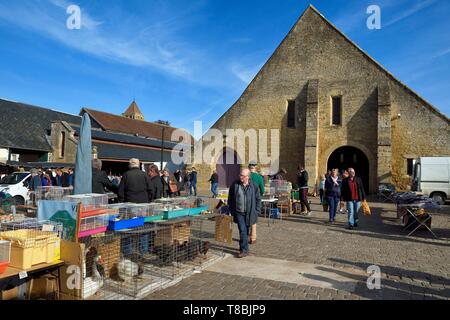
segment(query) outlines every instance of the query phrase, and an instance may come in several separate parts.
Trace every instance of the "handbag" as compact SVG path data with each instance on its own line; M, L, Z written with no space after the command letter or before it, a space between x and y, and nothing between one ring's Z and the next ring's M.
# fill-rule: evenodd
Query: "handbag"
M171 181L170 180L169 187L171 193L176 193L178 192L178 188L176 184L177 183L175 183Z
M371 216L371 210L366 200L365 199L362 203L361 208L362 206L362 210L364 214L364 215L369 216Z

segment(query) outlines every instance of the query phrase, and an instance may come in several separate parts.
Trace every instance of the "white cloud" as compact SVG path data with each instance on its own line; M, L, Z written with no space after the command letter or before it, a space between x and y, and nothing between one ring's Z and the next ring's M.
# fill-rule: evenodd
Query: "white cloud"
M425 9L434 4L437 0L426 0L421 2L420 2L415 5L407 10L404 11L397 15L392 19L385 23L382 23L382 27L387 27L403 20Z
M66 20L69 16L66 12L68 2L64 0L49 0L42 2L16 2L0 3L0 19L5 21L11 25L36 32L69 47L94 56L124 64L141 67L149 67L177 77L196 82L202 80L195 78L193 74L199 66L195 63L196 59L202 53L186 44L174 33L185 25L181 22L176 25L177 17L172 16L169 20L163 17L157 22L146 28L142 27L135 21L128 17L111 17L111 21L120 21L120 29L115 26L109 28L89 14L86 9L82 7L82 28L78 30L67 30L66 25Z
M239 63L234 62L231 66L231 72L239 79L246 84L249 84L253 79L259 71L262 68L263 64L260 64L248 66L244 66Z
M439 58L443 56L445 56L449 54L450 54L450 47L447 48L439 51L431 57L434 59Z

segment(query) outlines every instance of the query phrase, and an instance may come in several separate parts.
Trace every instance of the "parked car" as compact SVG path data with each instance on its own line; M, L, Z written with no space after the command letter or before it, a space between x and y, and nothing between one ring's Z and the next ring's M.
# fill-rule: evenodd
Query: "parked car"
M28 189L28 185L31 178L31 172L16 172L12 174L3 178L0 183L0 191L11 196L15 201L16 205L22 205L26 203L30 199Z
M446 200L450 200L450 157L422 157L424 158L417 159L414 168L414 174L412 190L421 192L428 196L437 202L442 205L445 204Z

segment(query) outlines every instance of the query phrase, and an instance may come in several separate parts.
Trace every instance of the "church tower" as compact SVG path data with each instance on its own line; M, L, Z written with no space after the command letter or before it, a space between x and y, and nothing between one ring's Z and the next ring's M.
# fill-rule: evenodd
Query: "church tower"
M122 115L125 117L135 120L139 120L144 121L144 117L138 106L134 100L133 101L126 111Z

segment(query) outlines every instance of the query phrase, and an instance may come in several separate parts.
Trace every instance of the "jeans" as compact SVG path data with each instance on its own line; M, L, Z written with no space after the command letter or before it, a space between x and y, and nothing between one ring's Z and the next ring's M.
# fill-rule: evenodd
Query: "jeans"
M197 196L197 189L196 184L192 183L191 182L190 189L190 193L191 197L192 195Z
M334 222L335 220L336 213L339 203L340 200L339 197L327 197L327 199L329 207L329 218L331 222Z
M320 195L320 203L322 206L323 202L324 194L324 189L320 189L319 193Z
M216 198L218 195L217 191L218 187L218 183L216 182L215 182L211 184L211 192L213 193L213 197Z
M351 201L347 202L348 218L349 227L350 226L356 226L354 225L358 223L358 213L361 207L361 202L356 200L355 201Z
M249 251L248 236L250 232L251 227L246 225L246 217L244 214L236 213L237 222L240 235L240 242L239 240L240 251L244 253L248 253Z

